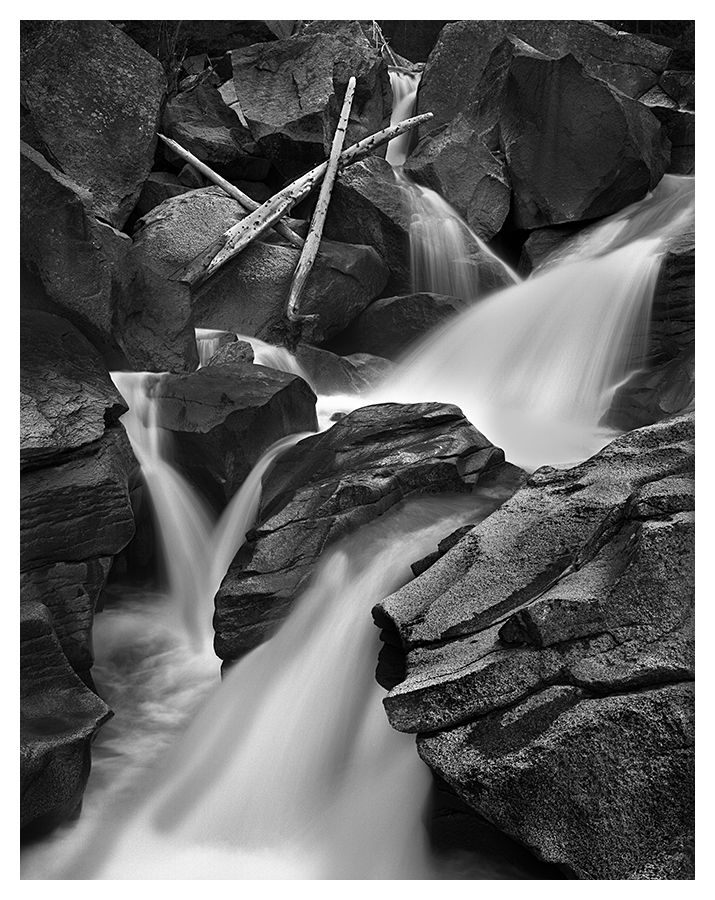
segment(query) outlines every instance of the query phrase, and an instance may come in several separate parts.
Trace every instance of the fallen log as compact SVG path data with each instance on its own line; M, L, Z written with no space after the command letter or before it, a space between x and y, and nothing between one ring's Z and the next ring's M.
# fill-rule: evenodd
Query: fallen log
M223 265L239 253L285 215L316 186L321 182L328 168L327 160L300 177L213 241L206 249L172 276L173 280L187 282L192 289L200 286ZM434 114L424 113L384 129L351 146L341 154L339 170L365 157L378 147L405 132L429 120Z
M299 323L298 304L318 251L332 191L337 174L346 133L357 79L353 75L348 83L338 124L334 135L326 173L324 177L306 241L297 264L291 284L286 310L286 317L289 323L295 324Z
M241 205L243 209L250 213L260 207L259 203L217 173L174 140L159 133L158 137L177 154L221 188ZM292 230L284 222L280 221L274 226L276 231L298 249L302 249L305 242L303 238Z

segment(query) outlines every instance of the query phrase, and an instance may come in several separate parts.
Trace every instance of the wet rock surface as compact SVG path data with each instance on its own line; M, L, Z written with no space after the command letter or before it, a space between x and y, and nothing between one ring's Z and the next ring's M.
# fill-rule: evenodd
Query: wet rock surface
M402 499L417 495L468 491L486 473L496 477L504 462L504 454L468 423L457 408L434 403L409 406L386 404L357 410L337 422L330 430L301 442L281 457L265 482L261 521L232 563L216 597L215 648L220 658L229 663L263 640L281 622L309 577L320 554L330 543L377 517Z
M221 510L236 492L264 451L278 439L287 435L316 429L315 396L309 386L299 377L249 363L235 362L201 369L191 374L164 376L159 387L159 425L172 433L176 463L217 510Z
M55 629L68 659L77 671L88 671L92 663L91 624L98 595L105 582L113 558L128 542L135 531L128 490L138 468L119 417L127 408L112 382L97 351L67 320L38 311L24 311L21 320L21 598L43 602L52 612Z
M21 825L24 836L39 836L78 812L90 768L90 746L96 731L112 714L104 702L84 684L69 665L53 629L52 616L41 602L23 602L21 606L20 637L20 680L21 698L20 759Z
M500 231L509 213L511 198L511 189L508 171L501 153L492 151L479 134L473 122L460 114L430 140L422 141L407 159L404 171L418 182L434 190L448 201L482 240L489 240ZM464 178L465 170L473 173L472 177Z
M399 638L406 656L406 676L384 700L393 727L418 733L422 756L480 813L542 857L581 878L691 878L687 835L692 833L692 725L694 564L693 415L688 413L624 435L587 462L568 470L539 469L513 498L467 534L419 578L376 606L375 620Z

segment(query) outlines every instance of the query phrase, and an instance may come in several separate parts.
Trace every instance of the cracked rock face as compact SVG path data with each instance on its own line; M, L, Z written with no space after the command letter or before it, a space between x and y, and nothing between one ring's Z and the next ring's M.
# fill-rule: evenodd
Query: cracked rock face
M694 538L693 442L694 413L625 434L587 462L569 470L539 469L508 502L473 529L423 575L375 607L376 621L399 635L406 657L406 677L384 699L389 719L398 730L419 733L419 753L475 810L548 861L581 878L692 878L688 836L693 826L693 658Z
M261 642L285 617L326 546L372 520L405 498L428 494L468 492L479 481L512 477L516 467L504 463L504 454L471 425L455 406L428 403L412 405L386 404L362 408L344 417L326 432L304 440L282 456L264 483L262 521L232 562L216 598L216 653L230 662Z

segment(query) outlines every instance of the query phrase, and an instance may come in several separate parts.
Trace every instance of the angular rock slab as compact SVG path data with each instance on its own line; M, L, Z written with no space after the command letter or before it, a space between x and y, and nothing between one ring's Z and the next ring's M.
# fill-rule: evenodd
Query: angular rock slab
M38 306L69 319L102 353L108 365L118 368L128 365L118 326L122 318L123 269L131 243L130 239L94 217L91 194L47 162L41 154L21 141L21 193L20 246L23 263L41 285L34 293L23 289L22 306Z
M325 236L333 240L368 245L376 249L389 269L389 276L383 292L388 296L406 293L412 289L410 253L410 211L405 187L401 185L389 163L377 157L370 157L347 168L336 181L325 223Z
M560 866L573 877L584 879L689 879L694 877L692 861L694 802L694 692L692 683L682 683L600 698L576 687L548 687L513 709L495 711L471 723L418 738L418 751L423 760L453 785L464 799L503 831L534 850L540 858Z
M473 529L418 579L376 606L375 620L402 641L407 676L384 698L388 719L399 730L419 733L420 753L468 804L542 858L581 878L689 878L692 870L693 778L692 693L694 674L694 415L681 415L622 436L584 464L567 470L539 469L509 501Z
M411 153L403 170L418 182L437 192L460 214L481 239L488 241L500 231L509 213L511 198L511 188L504 160L490 150L475 128L474 124L460 114L443 129L422 140Z
M346 139L346 147L389 124L391 97L387 68L379 53L366 38L357 22L331 22L332 30L323 32L315 24L311 33L297 34L285 39L234 50L230 53L236 92L250 129L263 153L286 178L294 178L328 157L348 79L354 75L357 81Z
M107 424L117 420L128 408L111 380L100 356L86 338L65 319L39 311L22 310L20 321L20 347L21 432L20 449L21 465L77 449L102 437Z
M515 227L529 229L606 216L643 197L659 183L669 163L670 143L662 132L660 123L649 109L593 76L570 54L558 59L549 58L514 38L507 38L494 50L480 82L481 99L465 113L492 152L503 152L513 193L512 213Z
M51 614L41 602L21 603L21 706L20 755L21 827L26 836L43 834L78 811L90 769L90 752L91 742L98 728L111 717L111 711L100 698L85 686L69 665L53 629Z
M577 20L558 21L522 20L471 20L448 23L442 31L426 65L418 96L418 112L434 112L434 118L420 128L421 136L433 132L449 122L468 106L481 98L479 83L492 51L510 33L547 56L558 58L570 53L580 62L588 73L612 85L629 97L639 98L654 86L666 67L671 54L670 49L631 34L619 32L600 22Z
M420 292L401 296L380 298L368 306L339 337L341 349L357 352L364 352L394 360L401 356L411 345L423 338L433 329L450 320L468 308L466 303L458 298L429 292Z
M235 557L216 597L215 648L219 656L229 663L263 640L282 621L308 579L321 553L329 544L369 522L406 497L418 495L470 491L479 478L489 473L495 476L504 462L504 454L468 423L456 407L438 404L399 405L386 404L358 409L341 419L328 431L300 442L280 458L265 482L261 523Z
M91 195L52 166L28 145L21 143L21 255L28 283L22 284L22 307L39 309L60 315L77 327L102 354L109 368L157 371L192 369L198 364L191 314L188 286L167 279L128 237L94 217Z
M205 367L193 373L182 375L167 375L162 378L158 392L160 398L158 424L172 433L176 463L218 510L222 510L241 485L265 450L277 440L290 434L316 430L315 396L305 381L297 376L245 362Z
M163 133L174 140L199 159L226 177L260 181L268 175L272 164L261 157L250 132L240 122L236 113L229 108L216 88L206 84L199 84L193 89L179 93L169 99L163 111L162 120ZM168 147L164 145L163 152L168 161L175 162L181 159Z
M118 29L106 22L95 20L25 22L21 34L21 74L24 90L24 102L32 117L35 130L67 176L92 193L95 214L118 228L122 227L130 214L153 163L160 107L166 91L166 77L160 64Z

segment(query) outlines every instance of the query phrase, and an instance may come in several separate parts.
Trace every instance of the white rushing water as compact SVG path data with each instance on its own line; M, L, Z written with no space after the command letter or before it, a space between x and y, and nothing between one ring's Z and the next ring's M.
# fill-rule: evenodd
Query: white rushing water
M694 218L694 178L667 175L650 196L592 227L554 255L529 279L483 299L409 349L388 379L368 396L330 398L333 409L345 411L367 403L436 401L457 404L472 423L505 452L508 460L531 471L542 465L571 465L593 455L617 434L599 425L619 384L639 369L646 352L653 294L662 259L673 239L686 230Z
M369 609L411 578L409 564L435 549L436 543L462 523L480 521L499 501L478 495L412 501L380 518L323 554L309 586L277 634L235 664L221 683L211 647L213 600L227 568L259 513L262 479L280 453L303 436L295 435L278 442L264 455L218 521L170 462L165 433L156 424L162 376L148 373L114 373L115 382L131 408L124 420L150 492L169 579L168 593L108 594L107 609L96 617L94 677L100 693L115 710L115 718L99 732L82 817L25 853L23 879L424 879L450 877L431 859L422 820L431 776L415 752L414 738L389 728L374 673L380 642ZM489 252L451 208L433 192L404 182L412 202L413 262L417 288L460 296L471 308L409 351L386 383L368 395L319 399L321 423L328 428L330 413L378 402L443 402L458 404L471 422L506 452L507 458L527 468L580 461L602 447L613 436L598 425L616 387L644 357L653 289L664 252L693 218L693 179L666 177L651 196L586 231L547 260L531 278L483 299L475 275L474 252ZM292 353L254 338L238 335L253 345L256 362L306 377ZM222 333L205 329L197 332L201 366L217 351ZM394 117L409 115L417 78L411 80ZM401 165L409 143L390 148L394 165Z
M274 637L238 662L207 700L204 676L192 679L190 660L180 659L181 641L174 641L169 657L142 659L139 647L134 659L149 705L176 701L176 686L184 677L189 707L201 709L180 738L169 728L173 741L150 734L154 768L134 764L124 779L124 791L107 793L103 813L87 791L92 814L56 843L52 855L36 862L26 877L64 879L405 879L445 877L430 857L422 819L431 783L430 773L416 754L413 737L390 728L380 701L385 692L373 677L380 640L369 613L372 605L411 579L410 562L433 550L444 535L465 522L476 522L496 506L494 497L460 496L413 501L377 520L326 553L296 609ZM129 741L145 728L151 715L122 721L118 710L117 725ZM113 639L126 650L137 635L124 640L132 626L129 615ZM145 641L158 635L145 623ZM156 678L175 687L157 690Z

